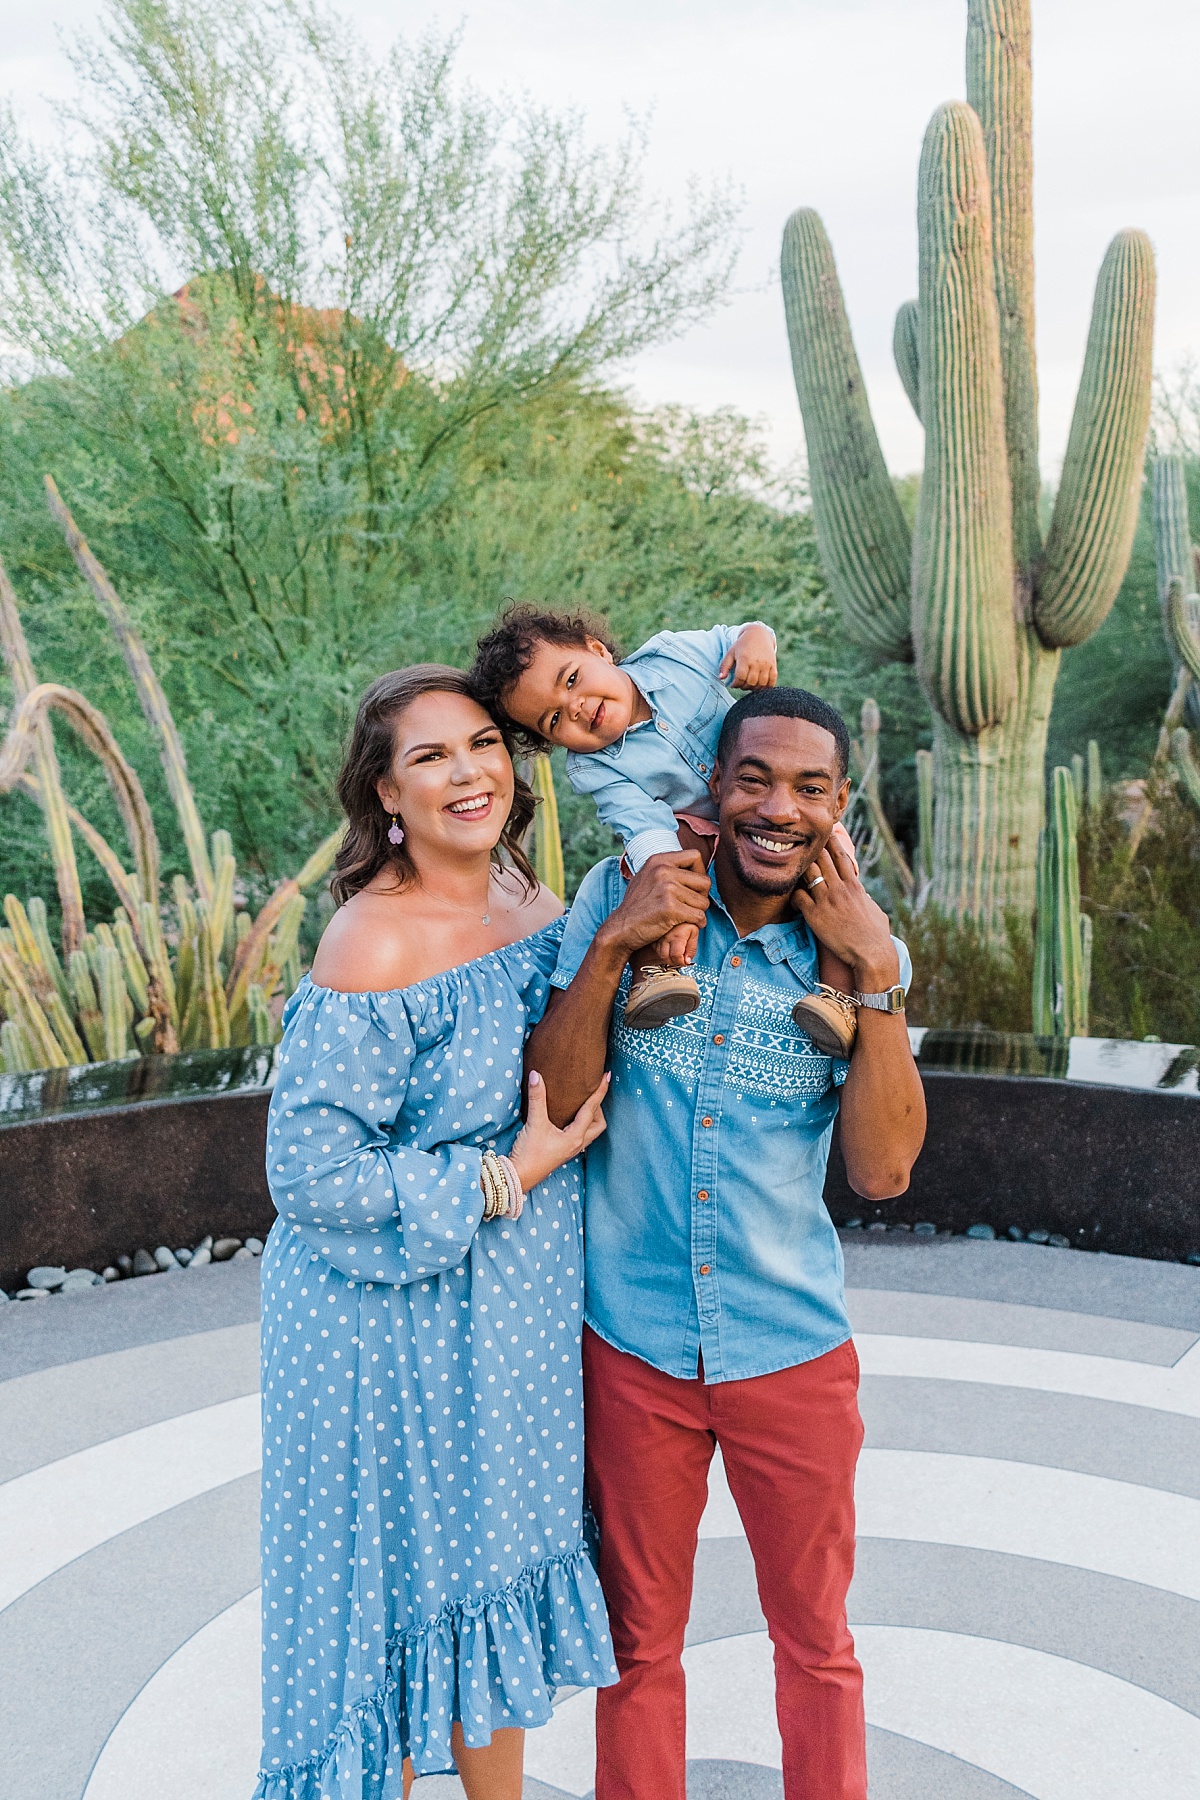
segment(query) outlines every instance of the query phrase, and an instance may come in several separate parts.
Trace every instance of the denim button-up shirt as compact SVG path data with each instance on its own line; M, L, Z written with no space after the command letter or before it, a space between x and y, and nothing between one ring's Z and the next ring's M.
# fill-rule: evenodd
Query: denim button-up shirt
M637 871L652 854L680 850L674 814L688 811L710 819L716 815L708 788L723 719L735 699L718 675L721 663L745 625L719 625L707 631L660 632L621 663L651 707L652 718L632 728L607 749L567 755L567 774L575 791L593 795L600 818L624 844L630 867Z
M795 1001L817 981L815 940L800 917L741 937L714 889L693 970L702 995L698 1011L652 1030L630 1030L621 1022L630 973L623 976L610 1037L611 1086L605 1105L608 1129L587 1151L585 1215L586 1318L603 1339L674 1377L695 1377L700 1355L707 1383L748 1378L804 1363L849 1338L840 1243L821 1197L839 1088L849 1067L819 1053L790 1017ZM619 904L626 887L615 857L590 870L570 911L552 985L568 986L601 923ZM906 948L898 944L904 985L912 972Z

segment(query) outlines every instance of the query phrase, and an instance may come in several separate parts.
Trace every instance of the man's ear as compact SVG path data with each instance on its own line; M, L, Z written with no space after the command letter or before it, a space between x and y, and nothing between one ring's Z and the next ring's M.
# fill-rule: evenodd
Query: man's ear
M848 773L838 790L834 808L837 820L841 821L848 805L851 791L851 781Z
M593 637L588 637L585 642L589 652L612 664L615 660L611 650L599 640Z
M721 792L721 764L716 763L709 778L708 789L711 796L719 811Z

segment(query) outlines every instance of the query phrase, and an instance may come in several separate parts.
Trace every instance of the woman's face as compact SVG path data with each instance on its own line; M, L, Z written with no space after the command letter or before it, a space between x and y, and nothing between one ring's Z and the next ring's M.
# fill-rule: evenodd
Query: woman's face
M439 692L420 696L407 707L395 723L392 769L376 786L383 806L398 815L410 851L459 858L490 852L498 842L510 812L514 791L514 770L499 729L479 703L459 694Z

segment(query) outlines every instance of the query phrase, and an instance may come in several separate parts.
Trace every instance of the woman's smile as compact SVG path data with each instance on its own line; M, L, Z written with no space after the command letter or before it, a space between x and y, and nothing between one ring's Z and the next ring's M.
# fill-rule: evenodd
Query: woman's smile
M493 795L489 793L478 793L447 804L442 810L455 817L466 818L474 821L488 818L493 808Z

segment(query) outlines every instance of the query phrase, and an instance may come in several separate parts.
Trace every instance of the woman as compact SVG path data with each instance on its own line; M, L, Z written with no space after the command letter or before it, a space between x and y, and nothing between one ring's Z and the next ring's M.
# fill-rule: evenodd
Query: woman
M542 1011L561 933L561 905L536 882L518 843L535 803L513 768L508 741L455 670L428 664L380 677L364 694L338 790L349 822L333 888L340 905L287 1012L268 1132L267 1172L279 1216L263 1257L263 1509L264 1761L254 1800L400 1800L416 1775L458 1770L470 1800L520 1800L524 1727L545 1723L556 1688L616 1681L603 1601L584 1536L580 1350L583 1296L577 1155L603 1128L601 1087L564 1131L548 1122L543 1089L531 1076L527 1123L519 1129L523 1036Z

